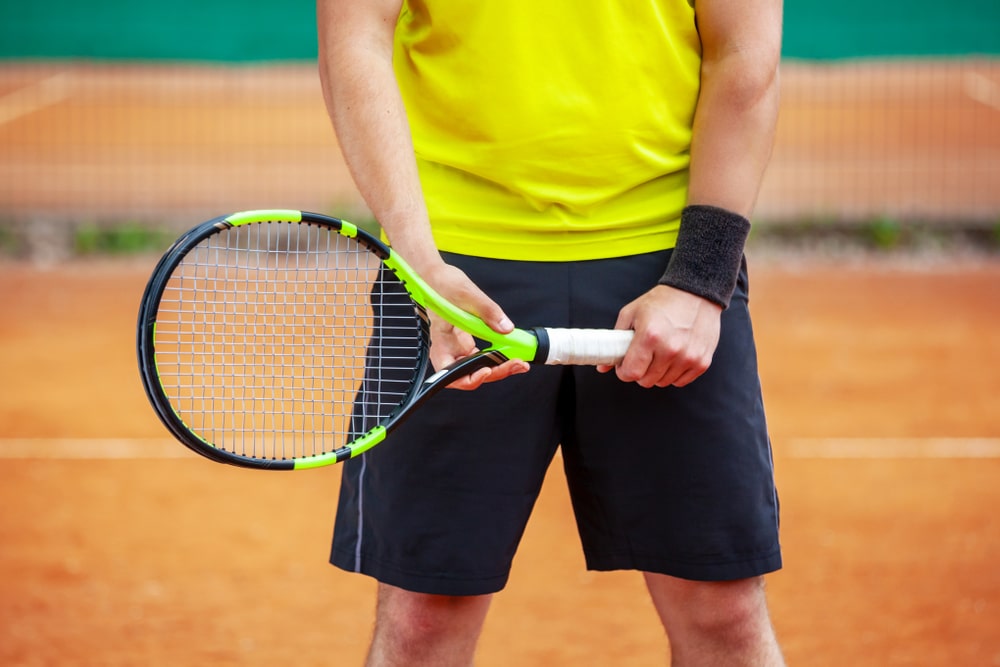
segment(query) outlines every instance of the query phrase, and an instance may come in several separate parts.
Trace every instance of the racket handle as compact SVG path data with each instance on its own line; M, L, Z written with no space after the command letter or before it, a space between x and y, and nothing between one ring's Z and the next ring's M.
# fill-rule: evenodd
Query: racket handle
M534 330L539 339L539 352L535 360L550 365L613 365L621 361L633 337L633 330L552 328Z

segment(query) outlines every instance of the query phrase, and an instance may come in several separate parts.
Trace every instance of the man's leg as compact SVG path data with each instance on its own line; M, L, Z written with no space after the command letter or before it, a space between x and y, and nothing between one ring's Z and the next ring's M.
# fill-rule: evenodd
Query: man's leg
M505 587L511 562L560 439L559 396L565 370L549 365L469 392L449 390L437 395L394 432L390 441L344 463L331 560L339 568L373 577L380 582L375 632L368 660L368 665L469 665L491 599L489 595ZM552 326L570 326L563 291L571 289L566 267L556 262L513 262L446 254L446 260L463 270L519 323L542 322Z
M644 573L646 584L670 642L672 663L676 667L712 666L781 667L784 663L767 610L763 579L758 577L724 582L705 582L684 580L659 574Z
M492 597L491 595L469 596L449 596L415 593L384 584L379 584L375 631L366 663L367 667L419 667L425 665L440 667L465 667L472 665L475 649Z

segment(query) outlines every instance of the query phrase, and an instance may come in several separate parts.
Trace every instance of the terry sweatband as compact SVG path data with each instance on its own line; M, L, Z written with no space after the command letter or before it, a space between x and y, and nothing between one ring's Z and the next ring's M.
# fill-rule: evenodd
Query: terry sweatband
M743 256L744 248L750 229L750 221L740 215L718 207L703 205L689 205L683 209L678 236L667 269L658 284L674 287L704 298L724 308L728 307L735 287Z

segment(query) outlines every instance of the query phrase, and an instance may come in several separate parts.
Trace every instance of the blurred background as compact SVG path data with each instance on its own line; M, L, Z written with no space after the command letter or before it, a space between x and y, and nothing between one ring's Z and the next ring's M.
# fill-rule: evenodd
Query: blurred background
M87 2L7 3L0 10L0 225L4 253L35 256L91 247L96 226L188 224L219 213L261 207L286 207L363 216L363 207L348 179L325 115L318 87L313 4L219 0L133 3L120 0ZM756 236L779 235L829 240L846 232L863 232L872 242L886 247L939 235L996 248L1000 231L1000 6L991 0L964 0L948 5L928 0L843 1L794 0L786 3L782 110L776 150L756 214Z
M145 399L134 360L135 317L143 287L159 255L179 232L213 216L254 208L300 208L371 222L344 166L323 106L316 67L315 6L309 2L55 0L0 3L0 665L357 665L363 662L374 598L371 582L334 570L325 563L340 471L334 468L286 476L238 470L197 459L167 437ZM782 105L776 147L755 215L750 246L754 317L781 499L785 568L768 579L772 612L790 664L815 666L1000 665L1000 225L1000 4L994 0L785 1ZM554 465L525 536L509 586L496 601L481 642L480 665L662 665L668 648L637 578L630 573L585 573L559 465Z

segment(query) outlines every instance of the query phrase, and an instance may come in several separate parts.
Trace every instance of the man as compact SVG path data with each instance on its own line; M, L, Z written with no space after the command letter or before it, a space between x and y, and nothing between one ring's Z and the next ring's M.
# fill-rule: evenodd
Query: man
M545 0L482 1L450 0L319 0L320 71L327 106L351 174L393 246L437 291L502 332L518 325L617 327L636 332L625 359L615 368L529 368L519 359L465 378L431 402L383 447L345 465L331 560L340 567L374 576L381 583L369 665L469 665L493 594L501 588L549 462L560 445L588 568L641 570L678 665L780 665L782 660L768 616L761 576L780 567L777 504L749 317L743 249L752 210L772 145L777 112L781 0ZM470 353L476 342L435 319L432 323L432 362L439 367Z

